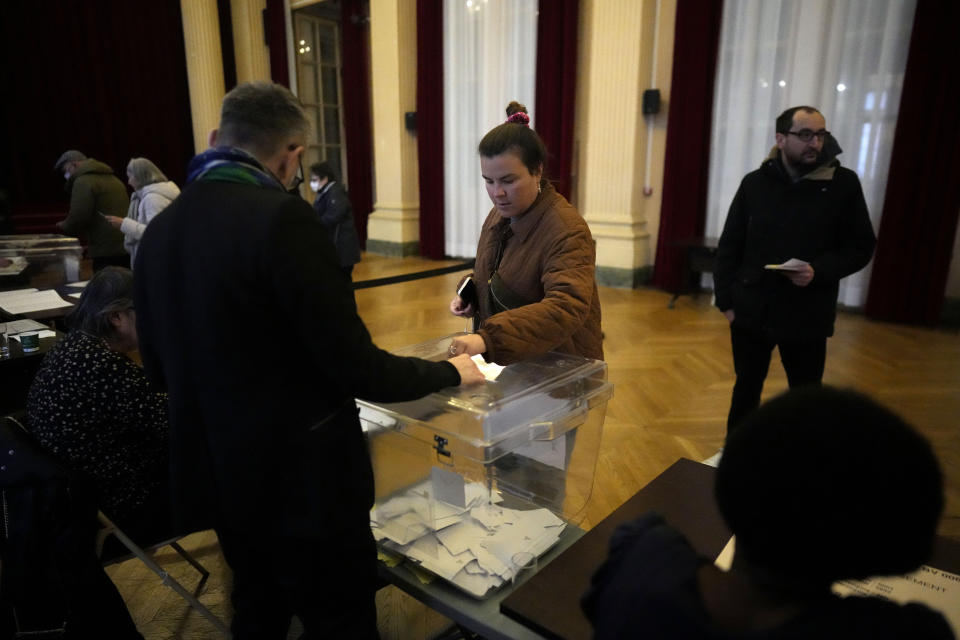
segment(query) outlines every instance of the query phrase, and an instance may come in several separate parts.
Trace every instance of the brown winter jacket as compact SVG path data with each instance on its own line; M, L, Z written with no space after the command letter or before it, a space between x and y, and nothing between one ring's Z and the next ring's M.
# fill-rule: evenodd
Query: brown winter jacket
M588 226L579 212L547 183L528 212L515 218L512 227L513 235L506 243L498 272L504 283L516 294L531 303L495 314L491 308L488 293L501 232L510 222L493 208L483 225L477 251L474 278L480 303L479 316L482 323L478 332L487 345L486 360L505 365L551 351L556 351L603 360L600 305L595 278L595 246Z
M70 177L66 187L71 199L70 210L61 227L63 233L72 236L85 238L88 244L88 253L90 257L101 257L126 255L123 245L123 236L121 232L110 225L101 214L124 218L127 214L129 199L125 186L114 174L109 166L91 157L79 163L75 174Z

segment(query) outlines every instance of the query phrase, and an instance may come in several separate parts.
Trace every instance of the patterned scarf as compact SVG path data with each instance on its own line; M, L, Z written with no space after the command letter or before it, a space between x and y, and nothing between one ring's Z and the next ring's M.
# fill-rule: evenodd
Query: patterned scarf
M268 171L261 164L258 160L248 153L238 148L228 147L216 147L208 150L194 157L189 164L187 180L188 184L196 180L207 181L218 181L257 185L286 191L282 184Z

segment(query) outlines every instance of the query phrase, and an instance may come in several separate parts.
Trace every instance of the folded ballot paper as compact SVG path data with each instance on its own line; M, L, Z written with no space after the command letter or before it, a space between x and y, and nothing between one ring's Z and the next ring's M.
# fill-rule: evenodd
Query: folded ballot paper
M383 548L407 557L421 567L447 580L473 596L480 598L513 578L522 567L516 564L518 554L536 558L555 545L566 524L548 509L518 510L503 507L501 498L497 492L489 492L482 483L465 483L460 475L436 467L429 480L412 487L371 509L371 525L374 536Z
M766 264L763 268L770 270L795 271L799 271L804 266L809 265L808 262L796 258L792 258L781 264Z

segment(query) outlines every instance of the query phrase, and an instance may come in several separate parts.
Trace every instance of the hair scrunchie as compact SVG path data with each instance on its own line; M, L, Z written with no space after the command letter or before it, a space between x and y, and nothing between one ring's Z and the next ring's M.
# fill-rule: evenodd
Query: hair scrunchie
M529 126L530 119L527 113L521 111L510 115L505 122L510 123L519 124L525 126Z

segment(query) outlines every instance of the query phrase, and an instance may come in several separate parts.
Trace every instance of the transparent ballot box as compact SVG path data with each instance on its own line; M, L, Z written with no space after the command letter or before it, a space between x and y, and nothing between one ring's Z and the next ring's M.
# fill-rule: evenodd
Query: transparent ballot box
M376 503L371 512L371 527L383 552L410 560L480 599L512 580L519 572L535 566L538 558L556 543L568 523L579 524L591 494L606 405L612 393L604 362L555 353L503 367L496 379L466 388L449 388L411 402L379 404L358 400L361 423L368 436L376 483ZM451 336L398 351L399 355L412 355L432 360L445 359Z
M83 252L83 248L78 239L57 234L20 234L18 235L0 235L0 257L10 258L13 262L2 275L18 275L29 266L33 266L32 271L37 272L44 270L56 271L49 284L53 286L67 282L79 281L79 267Z

